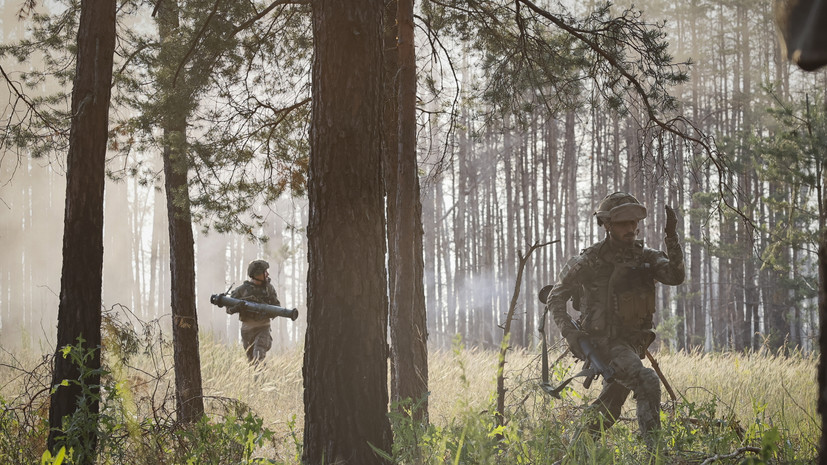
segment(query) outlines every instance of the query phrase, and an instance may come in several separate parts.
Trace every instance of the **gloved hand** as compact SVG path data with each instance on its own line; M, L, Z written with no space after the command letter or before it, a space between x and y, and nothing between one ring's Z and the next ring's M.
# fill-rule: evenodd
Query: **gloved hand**
M677 235L676 231L677 221L677 216L674 210L669 206L665 204L666 216L666 222L664 230L667 237L676 237Z
M583 352L580 346L580 339L584 337L589 337L587 332L582 331L573 329L566 332L564 336L569 346L570 351L578 358L582 360L586 360L586 356Z

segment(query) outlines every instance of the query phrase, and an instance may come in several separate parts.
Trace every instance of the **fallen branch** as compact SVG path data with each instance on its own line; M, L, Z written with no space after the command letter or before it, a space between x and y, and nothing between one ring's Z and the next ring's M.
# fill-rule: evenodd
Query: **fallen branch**
M715 462L720 460L734 458L739 456L747 452L751 452L756 454L760 453L761 449L757 447L746 446L748 447L742 447L729 454L719 454L708 458L701 463L701 465L708 465Z

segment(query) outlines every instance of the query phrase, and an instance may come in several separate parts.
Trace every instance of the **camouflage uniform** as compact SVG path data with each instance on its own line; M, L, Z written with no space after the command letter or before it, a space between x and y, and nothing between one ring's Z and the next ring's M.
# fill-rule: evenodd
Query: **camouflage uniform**
M241 310L238 317L241 322L241 333L242 341L249 362L260 362L265 358L266 352L272 347L272 337L270 331L270 317L260 315L248 310ZM231 292L231 297L248 301L280 306L275 288L269 281L260 285L248 280Z
M655 307L655 281L675 286L683 282L685 273L683 255L677 236L665 238L667 253L645 247L639 239L629 246L613 243L608 234L606 239L584 250L580 255L569 260L562 270L547 300L547 306L564 337L576 330L567 313L567 303L571 298L581 314L580 321L582 330L588 333L593 344L617 373L610 384L604 381L603 390L586 413L592 417L587 427L589 431L595 432L614 424L630 392L634 391L637 402L637 415L640 431L648 439L648 433L660 427L659 411L661 394L659 378L653 369L645 367L641 361L655 336L652 330Z

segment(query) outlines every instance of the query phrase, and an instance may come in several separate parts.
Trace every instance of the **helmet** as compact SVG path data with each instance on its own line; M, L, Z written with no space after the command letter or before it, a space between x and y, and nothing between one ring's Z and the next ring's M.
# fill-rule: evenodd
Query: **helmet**
M606 196L600 203L597 210L594 214L597 218L598 226L608 222L616 222L633 220L636 221L646 218L647 214L647 210L633 195L623 192L615 192Z
M254 260L249 263L247 270L247 273L249 277L253 278L259 275L265 271L269 268L269 262L262 260Z

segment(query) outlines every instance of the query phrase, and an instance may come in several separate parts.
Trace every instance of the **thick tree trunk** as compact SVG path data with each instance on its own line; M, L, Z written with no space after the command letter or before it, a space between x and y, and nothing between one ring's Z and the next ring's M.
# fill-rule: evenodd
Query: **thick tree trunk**
M188 165L186 150L186 139L187 115L183 109L188 107L187 97L180 94L169 80L174 73L162 73L161 87L165 100L165 119L161 122L164 133L164 145L163 158L169 234L171 300L173 344L176 391L176 402L179 422L190 423L197 421L204 415L204 410L195 293L195 270L194 243L187 177ZM179 22L176 2L166 1L159 8L159 33L162 44L174 45L174 34ZM177 56L175 52L162 49L161 53L168 59ZM170 60L166 65L177 67L177 60Z
M98 370L101 363L101 291L103 252L103 203L109 107L115 37L115 2L111 0L82 3L78 33L77 64L72 96L72 115L69 150L67 158L67 176L63 245L63 262L58 320L57 344L52 383L55 388L50 403L48 448L53 451L61 445L58 438L63 435L62 422L67 415L84 410L94 415L99 411L98 393L100 382L100 372L93 371L81 380L79 367L63 356L61 348L83 341L82 348L94 350L93 356L86 360L86 370ZM76 464L94 463L96 444L95 427L87 427L74 456ZM83 382L93 395L84 394L82 386L75 381ZM70 380L68 385L60 385L65 380Z
M195 422L204 415L202 392L198 331L195 298L194 243L187 188L187 166L184 154L167 146L164 150L164 170L169 226L169 234L172 324L176 389L176 397L179 420L188 423ZM166 129L165 134L167 139L183 133L179 130Z
M393 391L397 401L407 399L423 402L414 414L416 418L427 422L427 401L428 381L426 313L423 280L424 265L423 254L422 211L417 163L416 142L416 78L413 13L413 0L399 0L397 13L399 62L398 127L397 174L395 243L393 247L397 256L392 292L390 312L390 322L394 368L392 379Z
M371 447L390 452L392 437L387 412L387 306L385 264L385 237L381 164L381 127L383 2L376 0L359 0L352 2L322 0L313 3L313 25L315 56L313 71L309 187L310 215L308 223L308 312L303 371L305 418L303 463L310 465L333 464L377 464L384 462Z

